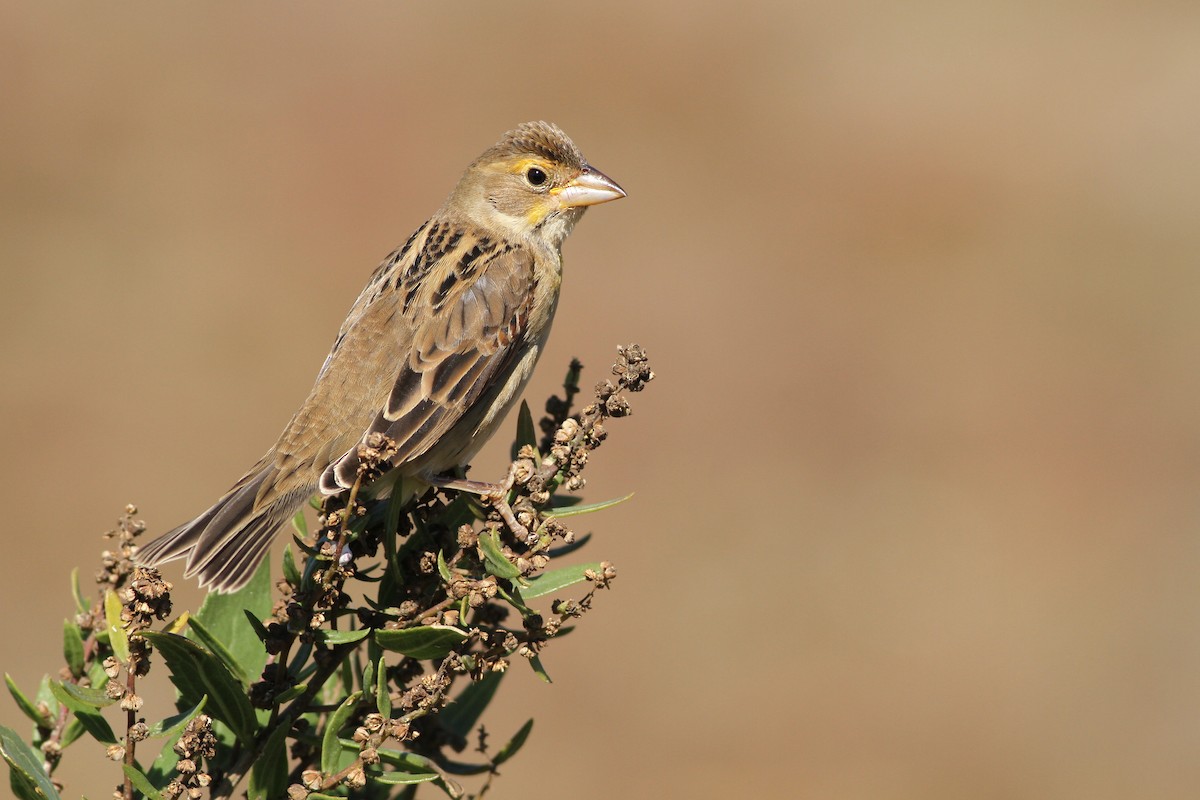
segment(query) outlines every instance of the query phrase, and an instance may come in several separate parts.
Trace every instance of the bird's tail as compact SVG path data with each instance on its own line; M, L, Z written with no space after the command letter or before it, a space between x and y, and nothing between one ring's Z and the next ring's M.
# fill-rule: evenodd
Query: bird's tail
M305 487L278 496L260 504L258 500L264 484L276 471L263 460L252 469L209 509L191 521L167 533L140 549L136 560L147 566L156 566L176 559L187 558L184 577L199 576L200 586L221 593L236 591L249 581L269 547L278 528L291 518L313 488Z

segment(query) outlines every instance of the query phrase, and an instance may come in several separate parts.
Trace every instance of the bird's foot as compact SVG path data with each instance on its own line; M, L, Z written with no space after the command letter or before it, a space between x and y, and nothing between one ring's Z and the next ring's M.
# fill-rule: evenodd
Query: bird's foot
M436 487L466 492L477 495L490 504L499 514L506 525L514 535L523 541L529 542L532 536L527 528L518 521L507 500L507 496L512 487L515 477L515 469L510 467L509 473L503 482L497 483L470 480L437 475L423 476L422 480Z

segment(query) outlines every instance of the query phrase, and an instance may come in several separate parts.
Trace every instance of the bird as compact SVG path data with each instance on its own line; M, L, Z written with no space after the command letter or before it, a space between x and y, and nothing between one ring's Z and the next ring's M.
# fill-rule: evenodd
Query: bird
M442 206L379 265L349 311L306 399L267 452L211 508L139 549L137 562L151 567L186 558L185 578L198 577L201 588L220 593L234 592L249 582L277 532L314 493L327 497L350 489L359 475L359 445L375 434L386 434L396 445L387 474L402 478L407 491L423 492L431 485L489 497L512 524L511 511L503 501L506 484L469 481L457 475L496 430L521 394L547 341L561 291L563 242L588 207L627 196L620 185L587 162L578 147L556 124L538 121L520 124L471 162Z

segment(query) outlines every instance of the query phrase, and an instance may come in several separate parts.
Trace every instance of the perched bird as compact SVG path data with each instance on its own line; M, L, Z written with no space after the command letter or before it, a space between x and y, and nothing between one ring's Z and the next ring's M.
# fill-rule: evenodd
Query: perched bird
M556 126L542 121L519 125L471 163L442 207L379 266L349 312L306 400L265 455L208 510L141 549L138 559L150 566L186 557L185 577L199 576L200 584L222 593L238 589L250 579L277 531L315 491L328 496L352 487L358 475L358 445L374 432L384 433L399 445L390 472L405 478L405 487L432 485L468 491L491 498L510 521L511 511L503 501L506 485L462 480L449 473L466 464L493 433L522 392L547 339L558 300L562 267L560 246L587 207L626 196L620 185L587 164L577 146Z

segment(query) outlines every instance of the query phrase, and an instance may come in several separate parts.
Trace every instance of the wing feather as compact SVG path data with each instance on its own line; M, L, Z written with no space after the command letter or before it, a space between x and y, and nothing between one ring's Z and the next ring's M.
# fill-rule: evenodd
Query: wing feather
M425 455L472 410L489 389L506 379L515 364L534 291L535 273L533 255L523 248L502 248L468 276L454 272L440 281L424 281L405 316L411 322L408 349L388 394L370 425L345 451L335 457L320 478L321 491L331 494L353 485L358 469L357 444L372 433L381 432L393 439L400 448L392 463L398 466L418 459Z

